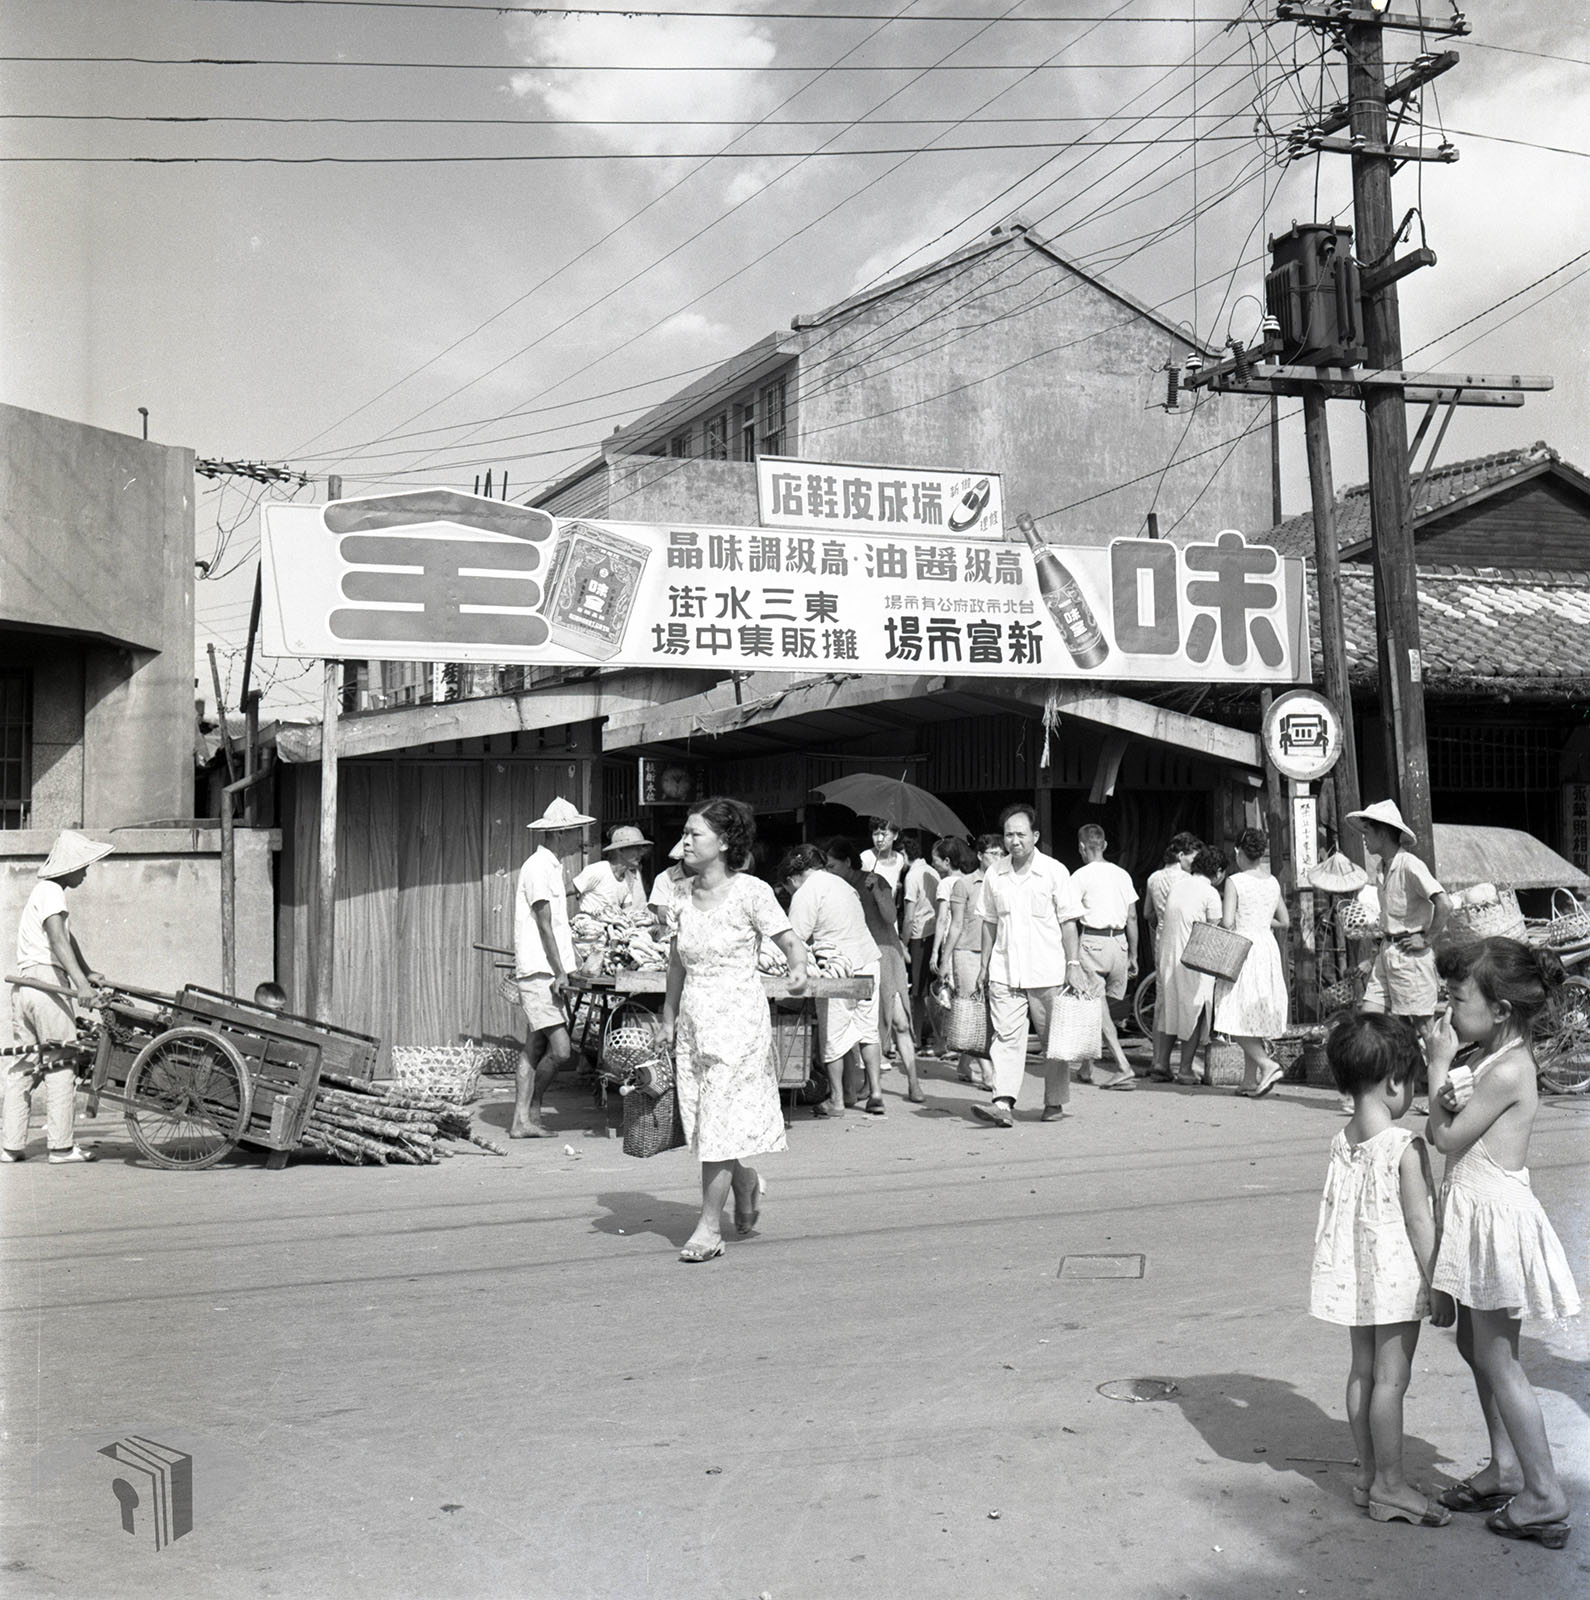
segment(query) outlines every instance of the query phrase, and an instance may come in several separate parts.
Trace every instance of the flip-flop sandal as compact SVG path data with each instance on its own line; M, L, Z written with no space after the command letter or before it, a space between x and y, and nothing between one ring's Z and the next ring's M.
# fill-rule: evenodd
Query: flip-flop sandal
M1502 1509L1513 1496L1505 1492L1487 1493L1475 1489L1471 1480L1463 1480L1442 1491L1437 1497L1441 1504L1452 1510L1461 1512L1488 1513Z
M1284 1070L1278 1068L1266 1076L1253 1090L1250 1097L1256 1099L1265 1097L1281 1082L1284 1076Z
M742 1237L748 1235L754 1231L759 1220L762 1197L767 1193L767 1184L765 1178L758 1172L750 1206L742 1207L739 1195L734 1196L734 1222L737 1233Z
M1518 1524L1511 1517L1506 1505L1486 1518L1485 1526L1492 1532L1508 1539L1539 1542L1545 1548L1556 1550L1564 1548L1572 1527L1566 1519Z
M877 1116L886 1116L886 1108L885 1103L881 1097L874 1097L867 1100L863 1109L869 1114Z

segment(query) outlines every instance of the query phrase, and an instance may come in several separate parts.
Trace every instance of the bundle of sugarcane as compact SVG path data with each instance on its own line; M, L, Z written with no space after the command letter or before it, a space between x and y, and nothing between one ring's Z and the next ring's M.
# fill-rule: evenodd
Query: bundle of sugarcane
M440 1099L327 1071L321 1077L301 1139L303 1145L352 1164L431 1164L454 1153L444 1141L464 1142L498 1155L507 1154L501 1146L473 1132L468 1112Z

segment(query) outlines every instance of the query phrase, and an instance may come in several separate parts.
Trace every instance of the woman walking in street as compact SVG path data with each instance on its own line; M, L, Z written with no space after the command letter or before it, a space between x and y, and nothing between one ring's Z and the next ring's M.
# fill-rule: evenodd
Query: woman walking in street
M880 950L879 1020L880 1048L892 1041L898 1062L907 1075L908 1098L917 1103L922 1099L908 1006L908 974L906 952L895 923L893 894L885 878L876 873L863 870L854 843L840 836L826 846L829 869L849 883L859 895L868 930Z
M789 963L788 993L801 995L807 983L806 951L768 885L746 873L755 840L755 813L740 801L716 798L695 807L685 821L682 863L691 875L670 953L662 1026L675 1048L678 1104L691 1151L702 1163L701 1217L679 1257L685 1263L707 1262L723 1254L722 1213L732 1191L736 1231L743 1236L755 1228L766 1183L746 1158L787 1148L771 1051L771 1023L756 960L761 939L773 939Z
M1283 1076L1283 1068L1269 1054L1266 1042L1283 1032L1287 1022L1287 995L1279 944L1271 931L1289 928L1289 916L1278 881L1265 865L1269 842L1263 831L1249 827L1237 841L1238 870L1228 877L1224 886L1221 926L1250 940L1250 947L1236 980L1217 980L1214 996L1214 1030L1235 1039L1244 1054L1244 1076L1236 1094L1258 1099L1270 1093Z
M1187 872L1174 883L1167 900L1157 945L1158 979L1153 1077L1161 1081L1173 1081L1169 1063L1172 1040L1181 1041L1180 1067L1173 1080L1186 1086L1201 1082L1195 1071L1196 1054L1202 1041L1214 983L1213 978L1182 965L1180 959L1196 922L1219 922L1222 908L1217 886L1225 870L1225 861L1219 849L1205 845L1194 857Z
M981 894L986 872L1006 855L1001 835L992 833L979 836L975 856L967 845L964 857L952 852L948 858L960 867L947 904L946 927L942 927L936 969L942 977L950 982L957 1000L976 994L980 979L982 933ZM961 1081L982 1089L992 1089L991 1064L987 1056L961 1052L957 1057L957 1076ZM940 841L940 849L961 841Z

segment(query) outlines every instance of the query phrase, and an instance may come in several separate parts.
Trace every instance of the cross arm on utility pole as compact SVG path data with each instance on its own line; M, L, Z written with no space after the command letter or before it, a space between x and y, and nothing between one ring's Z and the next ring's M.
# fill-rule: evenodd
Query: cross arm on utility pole
M1452 17L1443 21L1426 16L1377 10L1368 5L1354 5L1348 0L1280 0L1277 9L1278 19L1333 29L1355 24L1428 34L1459 36L1467 35L1472 29L1463 14L1455 11Z

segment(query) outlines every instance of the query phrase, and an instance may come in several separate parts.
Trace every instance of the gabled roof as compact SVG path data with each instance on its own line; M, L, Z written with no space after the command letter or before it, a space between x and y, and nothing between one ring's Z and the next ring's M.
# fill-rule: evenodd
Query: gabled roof
M1040 252L1056 265L1085 280L1135 314L1156 324L1182 345L1199 348L1207 357L1219 354L1211 347L1202 345L1158 311L1078 264L1017 219L947 256L861 292L814 313L795 316L789 330L773 331L603 440L603 457L633 452L634 447L655 441L672 427L699 414L718 398L725 400L806 347L806 333L981 257L1003 251L1030 249ZM565 477L579 475L584 466Z
M1558 478L1590 500L1590 480L1543 441L1531 446L1436 467L1422 480L1410 479L1415 540L1420 529L1503 488L1548 475ZM1336 501L1336 527L1338 546L1344 555L1358 554L1372 543L1368 485L1358 485L1341 492ZM1283 521L1262 538L1286 555L1314 558L1315 546L1312 512L1306 512Z
M1419 611L1423 673L1427 689L1452 691L1519 688L1578 695L1590 688L1590 574L1431 565L1418 571ZM1371 567L1354 564L1342 568L1340 589L1350 682L1371 683L1378 673L1378 638ZM1316 665L1318 661L1318 597L1311 566L1308 586Z
M1023 246L1037 250L1065 270L1085 280L1138 315L1160 326L1180 343L1212 357L1220 354L1214 347L1202 344L1151 306L1085 268L1016 218L985 237L929 264L865 290L816 313L797 315L790 326L798 330L819 327L933 277L953 270L978 257Z

